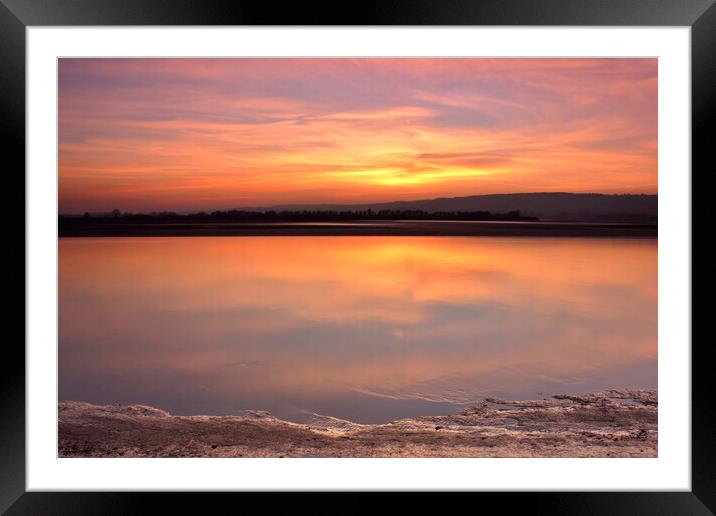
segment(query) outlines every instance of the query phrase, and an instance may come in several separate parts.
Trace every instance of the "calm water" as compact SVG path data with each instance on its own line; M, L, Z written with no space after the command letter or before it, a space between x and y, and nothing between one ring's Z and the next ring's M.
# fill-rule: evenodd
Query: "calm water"
M60 239L59 399L106 403L143 403L181 414L235 414L245 409L267 410L280 417L300 421L313 412L364 422L380 422L402 417L453 412L472 400L492 396L520 399L617 387L655 388L657 384L657 241L653 239L362 237L258 237L100 238Z

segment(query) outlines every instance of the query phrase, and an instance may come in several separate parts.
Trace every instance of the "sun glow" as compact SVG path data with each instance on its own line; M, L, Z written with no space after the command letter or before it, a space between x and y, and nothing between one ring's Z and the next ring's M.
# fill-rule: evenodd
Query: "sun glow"
M552 191L623 193L657 193L656 59L367 59L61 59L59 67L59 181L61 213L119 208L128 211L218 209L291 203L374 202L489 193Z

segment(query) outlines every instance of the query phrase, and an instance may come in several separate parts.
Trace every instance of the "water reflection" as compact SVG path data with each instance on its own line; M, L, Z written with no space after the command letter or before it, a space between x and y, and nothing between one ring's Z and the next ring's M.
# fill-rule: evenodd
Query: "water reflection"
M227 414L250 408L268 410L281 417L299 420L309 411L369 422L423 414L450 413L457 405L487 395L520 398L612 387L656 387L657 329L657 240L534 238L351 237L184 237L60 239L60 398L103 403L145 403L183 414Z

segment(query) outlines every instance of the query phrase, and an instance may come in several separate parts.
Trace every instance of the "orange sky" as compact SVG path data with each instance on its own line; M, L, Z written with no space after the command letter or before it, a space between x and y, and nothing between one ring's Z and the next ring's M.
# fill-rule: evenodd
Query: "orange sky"
M59 65L59 206L61 213L120 209L124 211L191 211L295 203L358 203L495 193L550 191L622 193L657 193L657 59L367 59L61 59Z

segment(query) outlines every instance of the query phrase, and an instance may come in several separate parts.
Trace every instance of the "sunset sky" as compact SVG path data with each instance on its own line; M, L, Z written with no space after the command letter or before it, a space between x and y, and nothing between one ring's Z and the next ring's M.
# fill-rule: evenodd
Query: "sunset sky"
M657 193L657 59L294 59L237 59L60 59L59 64L59 209L62 214L89 211L194 211L294 203L358 203L495 193L551 191L619 193Z

